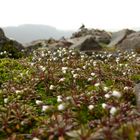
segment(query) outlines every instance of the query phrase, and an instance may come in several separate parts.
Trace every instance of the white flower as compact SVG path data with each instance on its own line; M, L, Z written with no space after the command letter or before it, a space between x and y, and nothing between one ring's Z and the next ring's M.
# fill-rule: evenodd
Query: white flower
M35 65L33 64L35 63L30 63L31 66Z
M56 57L54 57L53 60L56 61L59 59Z
M62 101L62 96L57 96L57 102L62 102L63 100Z
M110 112L111 115L114 115L117 111L118 110L114 107L111 107Z
M43 71L45 71L46 68L42 66L39 66L39 68Z
M59 106L58 104L58 109L59 111L63 111L65 109L65 105L64 104L60 104Z
M78 68L75 70L79 71L82 69Z
M35 137L31 140L41 140L39 138Z
M102 104L102 108L104 108L104 110L107 106L107 104L103 103Z
M105 86L103 89L106 93L109 89L109 88Z
M36 104L39 105L43 103L42 101L38 100L36 100Z
M129 66L127 65L129 64L125 64L125 67Z
M77 78L78 76L78 74L73 74L73 78Z
M95 72L94 74L92 71L91 76L95 76Z
M42 107L42 111L45 112L49 107L50 106L44 105Z
M95 83L95 85L93 86L97 87L101 84L99 83Z
M75 55L77 53L73 52L72 51L72 55Z
M109 59L112 55L113 54L108 54L107 56Z
M5 51L2 53L6 54L8 52Z
M67 96L66 99L67 100L71 100L73 98L71 96Z
M88 108L90 110L91 110L95 107L93 105L89 105Z
M83 65L83 69L86 69L87 68L86 64L84 67Z
M128 91L129 87L128 88L127 86L123 88L125 89L123 90Z
M48 54L52 53L50 52L52 51L48 51Z
M62 62L65 62L66 58L64 58L63 57Z
M62 78L58 81L61 82L65 81L66 78Z
M52 90L56 87L54 85L50 85L49 89Z
M123 75L126 75L126 72L123 72Z
M14 92L17 94L22 92L23 91L17 90Z
M4 101L4 103L8 103L8 98L5 98Z
M89 80L87 81L92 81L94 79L91 77L87 79Z
M107 93L106 95L105 93L105 98L108 98L106 99L110 98L111 95Z
M69 68L67 67L62 67L62 71L67 70Z
M115 90L112 92L112 96L119 98L121 97L121 93Z
M71 72L73 75L75 71L73 70Z
M97 64L97 62L95 60L93 63L93 66L96 66Z
M67 71L66 70L62 70L62 73L66 74Z

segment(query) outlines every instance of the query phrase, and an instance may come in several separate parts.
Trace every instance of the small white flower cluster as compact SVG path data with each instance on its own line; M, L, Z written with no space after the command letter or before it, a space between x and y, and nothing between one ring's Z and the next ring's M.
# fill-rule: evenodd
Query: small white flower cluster
M106 93L109 89L108 87L104 86L103 89Z
M89 110L93 110L94 106L93 105L89 105L88 108Z
M39 100L37 100L35 101L36 105L42 106L42 112L46 112L50 107L47 105L43 105L43 101Z
M65 104L63 103L58 105L58 109L59 111L63 111L65 108Z
M107 93L105 94L105 98L107 98L107 99L111 97L112 96L117 97L115 98L120 98L121 97L121 93L115 90L111 93Z
M34 136L32 140L41 140L39 138L35 137Z
M49 108L49 106L47 105L43 105L42 108L42 112L46 112Z
M68 68L69 67L62 67L62 73L66 74L65 73L67 72Z
M117 111L117 108L113 106L112 106L109 111L111 115L115 115ZM107 104L103 103L102 102L102 107L103 109L107 109L108 108L109 110L109 106Z
M95 76L96 74L92 72L91 75L91 76Z
M73 74L73 78L75 79L78 78L79 75L77 74Z
M58 82L64 82L66 78L62 78L58 80L60 81Z
M43 102L39 100L37 100L35 101L37 105L39 105L43 104Z
M0 55L3 55L7 53L5 50L4 52L0 52Z
M40 70L45 71L47 69L43 66L39 66Z
M60 95L58 96L57 97L57 102L59 103L63 101L62 98L62 96Z
M115 114L117 111L116 107L111 107L110 112L111 115L115 115Z
M55 86L54 85L50 85L49 89L52 90L56 89L55 88Z
M121 97L121 93L115 90L112 92L112 96L119 98Z
M94 83L96 84L93 86L98 87L100 86L100 83Z
M4 98L4 103L7 104L8 102L8 98Z

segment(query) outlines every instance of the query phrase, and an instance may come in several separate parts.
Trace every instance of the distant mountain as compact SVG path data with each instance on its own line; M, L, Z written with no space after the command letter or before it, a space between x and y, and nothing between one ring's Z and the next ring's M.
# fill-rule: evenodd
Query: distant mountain
M42 39L47 39L53 37L53 38L58 39L64 36L65 37L70 37L72 35L73 31L67 31L59 30L53 27L45 25L40 25L36 24L38 25L32 24L24 24L26 25L14 26L8 27L4 27L3 29L7 37L12 38L23 44L25 44L35 40Z

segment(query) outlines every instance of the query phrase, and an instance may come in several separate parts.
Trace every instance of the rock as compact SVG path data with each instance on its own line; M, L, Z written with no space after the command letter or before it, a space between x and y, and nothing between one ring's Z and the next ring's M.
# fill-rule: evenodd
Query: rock
M85 28L79 28L81 29L77 32L73 33L72 38L71 36L72 40L74 38L81 37L89 35L93 36L95 38L95 42L96 41L99 43L103 43L108 44L109 43L111 38L111 34L103 30L93 29L88 29L84 27Z
M0 27L0 51L3 51L1 52L5 51L10 54L11 54L10 57L15 58L19 58L20 57L22 52L20 51L24 49L24 47L22 46L23 45L14 40L8 39L5 35L2 29ZM0 56L0 57L4 57L2 56Z
M72 45L73 44L64 38L60 39L61 40L56 40L52 38L51 38L47 40L43 39L45 40L38 40L34 41L29 44L27 44L26 48L28 51L29 52L33 52L31 51L35 50L39 48L43 48L41 47L53 50L59 49L57 48L61 47L65 48L68 47Z
M132 50L134 50L140 53L140 31L138 32L132 33L125 38L121 43L117 45L117 48L124 50L129 50L127 51Z
M136 84L134 88L134 92L136 96L136 100L138 112L140 113L140 83L139 83L137 84Z
M73 44L74 45L70 46L71 49L75 49L81 51L91 51L100 50L103 48L98 44L100 43L96 42L95 38L93 36L89 35L86 36L77 38L76 38L71 41Z
M117 32L114 32L112 35L110 43L108 46L111 47L113 47L117 45L123 41L128 35L134 32L134 31L128 29L124 29Z
M0 27L0 38L4 38L5 36L5 35L2 29Z

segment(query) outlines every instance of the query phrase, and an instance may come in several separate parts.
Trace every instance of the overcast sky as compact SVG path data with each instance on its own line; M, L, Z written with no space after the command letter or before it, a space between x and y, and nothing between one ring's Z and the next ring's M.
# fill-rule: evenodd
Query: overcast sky
M84 23L86 27L94 28L109 29L116 29L127 28L140 27L140 0L0 0L0 27L9 26L24 24L41 24L50 25L55 27L59 29L70 30L76 29L80 27L82 23Z

